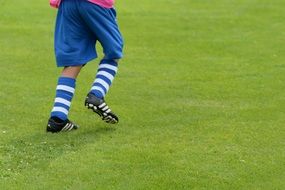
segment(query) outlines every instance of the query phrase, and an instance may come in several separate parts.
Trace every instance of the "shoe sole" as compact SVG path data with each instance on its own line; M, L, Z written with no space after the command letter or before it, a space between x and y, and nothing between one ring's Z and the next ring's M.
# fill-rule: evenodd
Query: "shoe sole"
M48 123L46 130L46 132L51 133L67 132L71 131L76 130L80 127L79 126L71 122L70 122L66 124L63 128L59 130L54 128L53 127L52 125Z

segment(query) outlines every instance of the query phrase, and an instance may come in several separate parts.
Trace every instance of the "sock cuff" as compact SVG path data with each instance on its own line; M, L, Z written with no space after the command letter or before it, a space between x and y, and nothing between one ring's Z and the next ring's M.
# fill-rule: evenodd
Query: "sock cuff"
M59 77L58 81L58 85L65 85L75 88L76 84L76 79L67 77Z
M110 65L118 67L118 64L115 60L111 59L102 59L99 65L102 64L110 64Z

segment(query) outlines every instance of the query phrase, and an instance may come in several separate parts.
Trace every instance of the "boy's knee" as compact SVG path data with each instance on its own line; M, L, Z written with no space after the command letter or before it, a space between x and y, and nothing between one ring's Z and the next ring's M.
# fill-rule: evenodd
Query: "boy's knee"
M119 43L115 45L111 47L111 48L104 52L105 54L105 58L107 59L111 59L116 61L117 63L123 56L123 43Z
M118 50L114 50L116 51L109 51L109 52L105 54L105 59L114 60L117 62L123 57L123 55L122 51Z
M109 59L109 58L105 56L101 61L101 63L113 64L111 63L115 64L118 64L121 58L115 59Z

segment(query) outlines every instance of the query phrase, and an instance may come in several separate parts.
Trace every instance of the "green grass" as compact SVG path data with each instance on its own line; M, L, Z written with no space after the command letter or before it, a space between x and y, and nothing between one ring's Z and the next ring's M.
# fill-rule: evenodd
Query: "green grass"
M70 133L54 134L45 134L45 127L52 105L56 83L60 70L55 67L53 51L53 34L55 10L48 7L48 1L0 0L0 181L0 189L100 189L104 190L113 189L186 189L226 189L285 189L285 53L285 14L284 9L285 1L279 0L205 0L201 1L187 0L144 0L140 1L126 0L117 2L118 19L125 39L125 58L121 61L119 73L107 97L108 102L114 111L120 115L120 123L116 126L110 126L101 122L99 118L84 108L83 101L93 81L99 59L89 63L82 72L78 80L76 93L69 117L81 126L80 130Z

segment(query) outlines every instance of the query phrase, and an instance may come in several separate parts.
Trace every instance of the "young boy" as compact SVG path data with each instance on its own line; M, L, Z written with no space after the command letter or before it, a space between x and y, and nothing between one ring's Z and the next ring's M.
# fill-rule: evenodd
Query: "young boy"
M98 40L101 43L105 57L100 62L95 80L85 100L85 106L89 109L91 109L101 117L105 122L113 124L118 123L118 118L107 105L104 98L108 91L116 74L118 66L118 60L122 58L123 40L116 21L116 12L113 7L114 0L60 0L49 0L52 6L58 7L58 11L56 23L54 44L57 66L63 68L61 75L58 80L56 91L56 95L53 108L47 126L47 132L57 132L74 130L79 127L68 119L68 114L75 89L76 83L76 79L82 67L87 63L97 57L95 45Z

